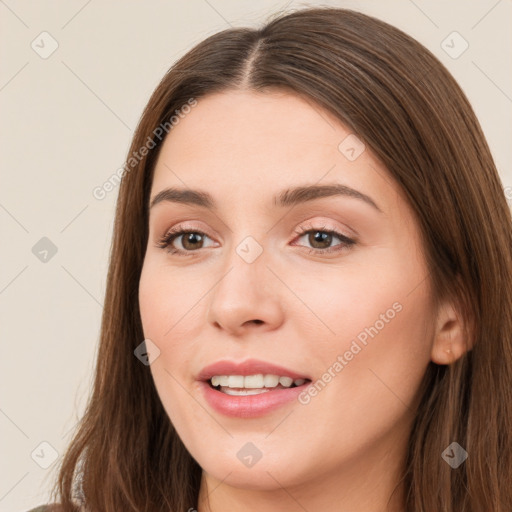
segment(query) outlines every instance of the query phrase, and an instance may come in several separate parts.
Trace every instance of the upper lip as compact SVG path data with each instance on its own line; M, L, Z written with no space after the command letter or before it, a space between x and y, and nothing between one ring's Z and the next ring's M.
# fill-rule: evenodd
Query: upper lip
M281 376L286 376L295 379L311 379L307 376L293 370L261 360L253 359L249 359L241 362L237 362L226 360L221 360L207 366L202 369L196 379L204 382L210 380L212 376L229 375L234 375L245 376L249 375L262 374L266 375L271 374Z

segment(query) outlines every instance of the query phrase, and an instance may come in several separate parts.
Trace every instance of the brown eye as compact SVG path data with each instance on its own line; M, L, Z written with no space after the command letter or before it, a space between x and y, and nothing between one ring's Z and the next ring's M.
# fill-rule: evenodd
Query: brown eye
M352 246L356 244L356 241L334 230L330 230L323 228L317 228L305 229L301 228L297 233L299 235L299 239L303 238L307 238L307 243L311 247L304 246L305 250L313 254L320 254L334 253L351 248ZM334 245L332 245L335 239L337 239L341 242Z
M326 232L322 231L309 231L308 241L314 249L326 249L331 245L333 237L331 233Z
M160 240L157 245L157 247L164 249L173 254L184 254L197 252L197 250L205 247L204 244L205 238L210 239L207 235L199 231L193 230L182 229L178 227L165 234ZM175 240L180 240L182 247L175 247Z
M201 248L203 240L203 236L199 233L195 232L189 232L182 235L182 246L187 250L192 250L196 249Z

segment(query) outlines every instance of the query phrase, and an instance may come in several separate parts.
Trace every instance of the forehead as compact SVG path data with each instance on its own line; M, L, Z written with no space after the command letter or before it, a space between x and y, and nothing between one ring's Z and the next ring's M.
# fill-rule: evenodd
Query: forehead
M212 195L224 198L231 195L244 196L248 202L261 198L271 206L276 192L296 185L317 184L337 182L361 190L374 197L389 194L396 195L396 188L379 162L343 123L311 100L286 92L271 92L227 91L209 95L199 99L196 106L180 118L164 141L156 165L153 179L152 196L168 186L208 189ZM347 144L362 152L354 158L347 158Z
M300 155L312 149L335 152L338 139L348 134L348 130L331 115L309 101L291 93L279 92L269 92L263 93L244 91L229 91L210 95L199 99L197 105L188 114L183 116L172 130L164 143L171 151L182 153L200 149L201 154L217 154L222 150L226 150L226 159L234 158L242 155L253 158L264 157L271 149L275 157L278 149L291 152L290 157Z

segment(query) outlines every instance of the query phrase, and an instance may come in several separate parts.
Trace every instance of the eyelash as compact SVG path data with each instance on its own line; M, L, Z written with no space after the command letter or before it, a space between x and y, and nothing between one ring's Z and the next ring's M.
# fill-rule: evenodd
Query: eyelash
M340 239L342 243L337 245L342 247L338 249L333 248L319 249L303 247L309 254L317 254L336 253L349 248L357 243L356 241L334 230L328 230L324 227L320 228L311 227L307 228L300 228L294 232L299 238L311 232L317 232L326 233L334 236ZM172 242L181 235L193 233L198 235L205 236L209 238L207 234L201 231L192 229L178 227L170 229L163 237L162 236L156 245L158 248L165 249L170 253L174 255L183 256L193 255L193 253L198 251L186 251L172 247Z

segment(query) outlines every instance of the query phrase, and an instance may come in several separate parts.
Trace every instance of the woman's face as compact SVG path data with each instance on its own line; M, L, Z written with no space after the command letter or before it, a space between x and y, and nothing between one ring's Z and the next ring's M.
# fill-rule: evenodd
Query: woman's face
M249 489L303 489L306 483L322 486L346 473L355 478L381 469L389 475L399 466L412 420L415 395L430 359L432 344L429 282L416 222L399 189L386 170L345 126L323 109L292 94L231 91L203 97L176 125L164 142L155 170L150 199L160 198L150 209L149 238L140 283L139 298L144 334L161 352L149 366L161 401L180 438L212 482ZM233 396L241 385L275 384L274 378L227 379L228 388L218 392L201 380L204 368L219 361L241 363L250 359L262 362L263 366L215 369L207 375L273 375L309 378L300 388L276 389L245 396ZM181 227L187 234L175 236L167 248L157 246L169 231ZM183 194L188 189L207 194L212 205L194 204L194 194ZM341 193L341 184L358 192ZM171 188L184 195L160 193ZM265 368L265 362L282 368Z

